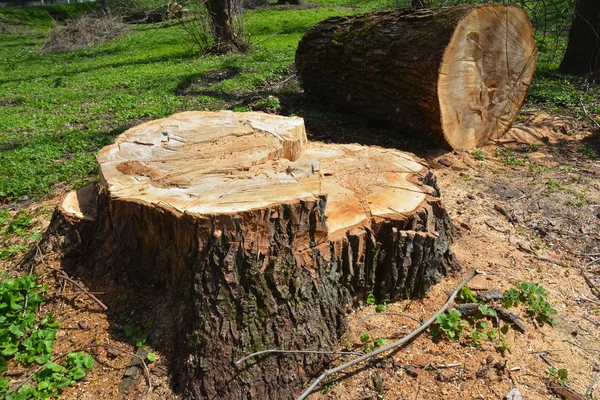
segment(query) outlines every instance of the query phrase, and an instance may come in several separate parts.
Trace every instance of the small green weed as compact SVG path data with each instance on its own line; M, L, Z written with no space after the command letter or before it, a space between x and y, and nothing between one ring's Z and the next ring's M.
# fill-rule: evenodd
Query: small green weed
M503 355L506 351L510 351L511 347L510 346L503 337L501 340L501 344L499 348L500 351Z
M26 252L27 248L24 244L15 244L17 245L13 245L6 247L0 249L0 259L4 260L8 259L14 255L19 254Z
M527 309L529 314L541 322L547 322L553 325L557 322L553 317L557 312L547 301L547 292L539 283L523 282L516 282L516 288L511 288L504 293L503 306L507 308L523 303L527 305Z
M373 294L369 294L366 299L365 302L365 303L367 306L374 305L376 302L375 296Z
M518 158L513 149L507 147L503 147L494 151L493 156L501 161L504 165L509 166L524 166L526 162L519 158Z
M366 343L370 341L370 335L367 333L363 333L360 335L360 339L361 343Z
M435 336L439 336L443 335L446 336L452 340L457 340L462 336L464 327L468 327L468 323L461 318L462 314L456 309L451 309L439 315L436 319L437 324L432 327L432 332Z
M372 341L370 335L364 332L360 334L360 339L361 343L365 345L364 350L365 353L371 351L376 348L382 347L386 343L386 339L384 338L378 338ZM351 346L348 347L351 348Z
M589 147L584 144L580 146L579 146L577 150L586 158L591 159L598 159L598 155L596 151L592 148Z
M460 299L461 299L466 302L474 303L478 302L478 301L474 292L467 286L463 286L459 294Z
M94 358L82 352L76 353L69 353L64 364L60 365L51 360L54 341L59 325L50 312L40 319L37 314L39 305L45 300L45 294L48 289L46 285L38 284L35 276L26 275L20 278L5 279L0 284L0 372L6 370L9 359L13 358L18 364L28 365L33 363L43 365L42 369L33 376L34 385L24 385L19 392L9 392L10 382L6 379L0 377L0 395L9 400L45 399L49 397L57 397L66 386L75 385L77 381L82 379L93 366Z
M478 301L477 297L468 286L464 286L459 293L459 297L464 301L470 303L478 303L477 308L478 312L465 318L462 316L461 312L455 309L451 309L439 315L436 319L436 324L431 325L431 331L434 336L446 337L451 340L457 340L463 336L465 330L467 330L466 336L475 346L480 346L482 341L487 340L493 341L500 338L501 344L496 348L503 353L511 348L500 333L506 333L511 326L505 323L500 329L492 324L498 321L498 314L495 309ZM539 321L544 321L554 325L556 321L551 317L557 313L546 300L547 293L541 285L528 282L517 282L516 287L505 291L503 295L503 306L507 308L521 304L526 304L528 313Z
M256 111L262 111L270 113L275 113L280 110L281 106L279 99L273 96L269 96L259 100L252 105L252 109Z
M556 382L562 385L566 385L568 380L568 371L565 369L557 369L553 367L547 367L546 371L548 375L548 379Z
M471 156L477 161L483 161L485 160L485 156L483 152L480 150L476 150L471 152Z
M29 233L29 229L32 222L31 216L24 210L19 210L6 229L3 234L16 234L22 236Z
M124 334L130 341L134 342L136 347L144 346L147 340L148 336L147 334L143 332L141 328L137 326L126 325L122 327L122 329Z
M376 308L376 312L384 312L387 308L387 306L385 302L382 303L377 305Z

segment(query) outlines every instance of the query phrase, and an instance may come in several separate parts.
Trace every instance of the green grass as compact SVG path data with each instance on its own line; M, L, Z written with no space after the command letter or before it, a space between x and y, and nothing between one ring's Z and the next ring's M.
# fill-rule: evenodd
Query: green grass
M297 44L306 30L316 23L328 17L407 5L408 0L316 0L321 7L293 10L282 7L271 7L246 11L243 23L255 46L249 54L199 57L191 43L184 41L179 22L135 26L130 33L116 41L70 52L47 54L38 53L52 24L48 12L61 12L77 18L91 7L85 4L36 7L14 7L0 9L0 24L14 26L18 33L2 35L0 42L0 133L0 202L15 201L48 194L58 183L77 184L97 174L95 155L99 148L111 142L115 136L127 128L142 121L164 117L177 111L197 109L247 109L250 105L234 99L240 95L264 92L265 82L287 74L293 62ZM591 113L596 112L598 93L597 88L581 92L581 84L553 72L557 64L544 62L528 96L531 103L554 109L576 106L582 101L587 102ZM227 79L197 88L211 73L222 70L236 71ZM565 24L563 16L551 23ZM551 51L541 48L541 59ZM543 43L551 43L542 36ZM323 118L329 118L327 109Z
M308 28L321 20L334 15L346 15L357 10L327 7L302 10L254 10L246 13L244 21L256 47L248 55L210 56L199 59L191 44L184 41L178 22L159 25L136 26L131 33L116 41L82 50L50 54L37 53L45 39L44 29L49 28L49 16L44 20L42 11L37 8L10 8L0 11L2 21L21 20L26 25L39 28L25 34L3 35L0 45L0 69L6 72L0 76L0 200L9 201L46 194L59 182L73 183L97 173L95 155L99 148L111 142L116 134L139 121L163 117L178 111L194 109L215 109L227 107L226 94L251 92L263 86L266 80L287 72L293 60L297 43ZM206 88L207 95L178 94L187 83L201 81L208 72L234 68L240 71L237 75ZM82 10L78 5L73 12Z

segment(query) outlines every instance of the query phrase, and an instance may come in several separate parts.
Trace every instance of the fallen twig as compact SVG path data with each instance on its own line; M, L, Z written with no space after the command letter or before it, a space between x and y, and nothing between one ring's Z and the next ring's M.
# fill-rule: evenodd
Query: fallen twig
M108 310L108 307L101 301L82 286L75 281L70 278L62 271L58 271L57 276L67 281L78 288L79 289L85 294L93 300L104 310Z
M436 369L453 368L458 367L464 365L461 363L452 363L450 364L441 364L431 365L427 366L430 368L425 367L424 369L429 369L429 368L438 370Z
M508 222L509 222L512 224L514 224L516 222L516 218L505 208L502 206L498 204L494 204L494 209L507 218Z
M6 394L16 393L39 372L46 367L47 363L45 363L37 368L32 372L22 381L19 384L16 388ZM56 356L49 360L49 362L53 362L66 356L72 352L76 352L81 351L92 346L88 345L77 349L68 351L60 354Z
M523 333L526 331L526 327L523 321L515 314L507 310L500 306L496 306L488 305L487 307L492 309L496 311L499 318L507 322L513 323L516 329ZM471 315L475 314L479 312L479 306L482 304L476 303L466 303L462 304L458 304L454 307L463 315Z
M600 369L594 376L594 377L591 382L586 391L586 396L590 397L591 398L594 387L600 375Z
M587 275L584 268L585 267L581 267L581 273L584 278L586 282L590 287L596 296L600 298L600 290L595 284Z
M600 129L600 123L597 122L595 118L590 115L584 103L581 94L579 98L580 104L581 106L585 116L598 128Z
M506 234L510 232L510 230L502 230L497 228L493 225L487 221L483 222L490 228L500 233Z
M541 353L538 354L543 361L551 367L551 368L556 369L556 368L545 356L546 353L541 352Z
M385 315L387 316L391 315L400 316L410 319L420 324L423 322L407 314L400 313L394 312L381 312L379 313L375 313L369 314L361 318L357 323L357 325L359 325L365 320L372 317Z
M360 356L365 353L360 352L328 351L306 350L287 350L271 349L267 349L269 350L264 350L252 353L236 361L235 360L235 364L239 364L248 359L262 354L279 353L287 354L291 353L300 354L329 354L352 355L356 355Z
M556 265L563 266L565 265L565 263L559 260L553 258L541 256L538 256L538 255L534 253L534 258L538 260L548 262Z
M433 315L426 321L410 333L402 338L386 346L381 347L369 353L363 355L355 359L345 363L337 367L327 370L322 374L299 396L297 400L302 400L306 398L322 380L329 376L337 373L354 365L364 361L377 355L403 345L415 338L420 334L430 325L436 321L437 316L445 312L463 287L472 279L479 274L484 274L484 272L476 269L459 284L449 297L445 304Z

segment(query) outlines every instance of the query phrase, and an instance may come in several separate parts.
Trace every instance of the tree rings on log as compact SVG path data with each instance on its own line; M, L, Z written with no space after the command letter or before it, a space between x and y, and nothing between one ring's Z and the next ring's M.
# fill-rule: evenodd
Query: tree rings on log
M220 112L185 112L129 129L99 153L101 182L68 194L56 214L50 229L62 232L64 247L77 249L66 262L84 266L84 273L99 276L117 270L166 298L174 312L163 317L177 342L168 344L178 356L173 362L173 370L184 386L187 398L289 398L328 358L316 354L293 357L275 356L260 360L260 367L235 365L236 360L251 352L266 349L332 349L346 329L346 308L373 292L381 302L422 295L446 273L460 268L449 248L452 226L441 204L435 178L420 158L396 150L356 145L308 143L302 118L288 118L259 113Z
M353 111L413 133L423 134L451 149L470 149L491 139L498 139L509 129L516 118L533 78L537 51L529 18L525 10L517 5L484 4L432 9L386 11L325 20L309 30L300 43L296 55L296 64L301 81L307 93L335 102Z

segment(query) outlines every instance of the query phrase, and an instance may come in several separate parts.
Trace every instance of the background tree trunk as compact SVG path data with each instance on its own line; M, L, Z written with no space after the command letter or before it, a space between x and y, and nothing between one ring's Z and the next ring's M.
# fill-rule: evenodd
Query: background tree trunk
M566 73L577 75L595 74L600 76L600 1L596 0L577 0L574 17L569 35L569 39L565 55L560 66L560 70Z
M485 4L433 9L389 11L328 19L311 28L300 42L296 55L296 64L301 82L307 93L335 103L380 122L428 137L452 149L469 149L492 138L499 138L508 130L514 121L530 85L535 67L536 50L531 24L525 11L518 5Z
M218 53L244 52L247 46L243 43L242 39L237 35L234 24L237 13L241 11L241 4L236 3L239 0L207 0L205 4L212 22L214 37L216 41L215 52Z
M412 155L393 150L355 145L330 145L307 142L302 120L257 113L207 113L187 112L129 129L98 154L102 179L98 192L92 185L67 195L49 230L61 233L63 248L74 249L66 262L82 266L81 273L99 277L111 271L122 271L132 281L148 288L157 300L166 302L173 311L157 324L171 331L160 336L176 340L165 352L174 351L172 368L186 391L185 398L262 399L292 398L310 376L325 365L329 358L320 355L270 356L236 365L234 361L254 351L277 348L323 350L332 349L346 329L346 314L354 301L363 302L368 292L385 301L424 295L430 286L459 266L449 247L452 225L441 204L435 179L423 162Z

